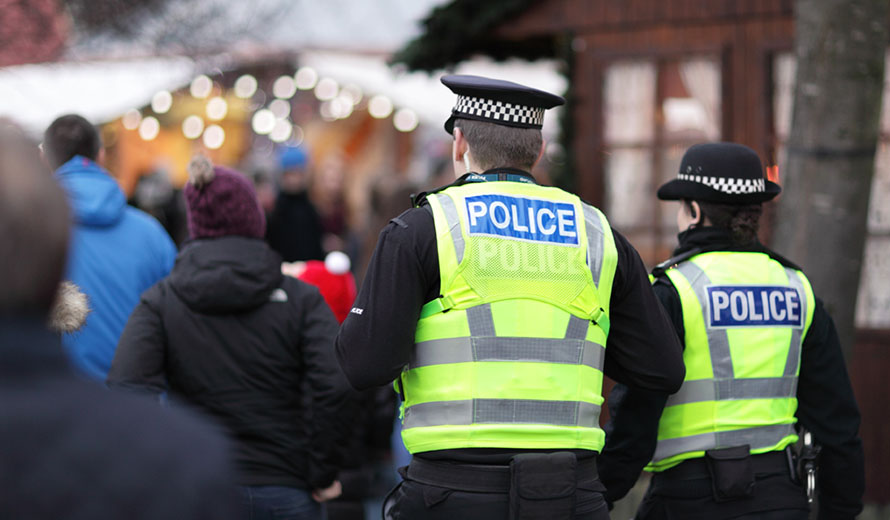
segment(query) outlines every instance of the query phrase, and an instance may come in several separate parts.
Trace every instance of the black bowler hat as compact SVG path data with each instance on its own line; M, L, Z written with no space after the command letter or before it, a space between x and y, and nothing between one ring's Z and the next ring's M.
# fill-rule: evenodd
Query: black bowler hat
M449 134L453 133L454 122L456 118L468 119L521 128L531 128L542 129L544 110L566 103L562 97L543 91L508 81L469 75L448 75L441 78L441 82L458 95L457 103L452 110L452 114L445 124L445 129Z
M660 200L676 200L685 199L724 204L752 204L764 202L772 199L782 190L778 184L764 178L763 166L758 155L750 148L741 144L723 142L698 144L689 148L682 158L677 178L666 183L658 189L657 195Z

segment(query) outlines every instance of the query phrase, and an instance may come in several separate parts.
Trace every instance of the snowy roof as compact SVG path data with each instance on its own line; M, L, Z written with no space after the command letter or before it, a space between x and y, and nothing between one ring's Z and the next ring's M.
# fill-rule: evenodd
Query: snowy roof
M0 68L0 115L14 120L35 135L39 135L58 116L69 113L79 113L96 124L117 118L128 109L145 105L158 90L172 90L188 83L196 72L194 62L189 58L174 57L118 61L72 62L29 65Z

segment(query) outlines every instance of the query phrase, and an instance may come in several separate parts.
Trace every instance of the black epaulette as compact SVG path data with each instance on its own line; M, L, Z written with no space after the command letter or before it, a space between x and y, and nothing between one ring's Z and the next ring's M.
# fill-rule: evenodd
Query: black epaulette
M703 248L693 248L660 263L654 267L651 273L654 278L657 278L663 275L669 269L684 261L685 261L703 252Z
M762 251L766 254L772 259L776 261L785 267L800 271L802 270L798 265L792 262L783 256L777 253L766 246L762 246Z
M472 175L479 175L474 173L468 173L463 175L452 183L439 187L429 191L425 191L415 194L411 194L412 207L419 207L427 203L426 199L430 195L438 193L448 188L456 186L460 186L468 183L468 178Z

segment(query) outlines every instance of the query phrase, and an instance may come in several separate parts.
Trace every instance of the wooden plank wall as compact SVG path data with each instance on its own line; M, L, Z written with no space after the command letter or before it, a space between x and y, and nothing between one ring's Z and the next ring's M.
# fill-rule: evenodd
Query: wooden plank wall
M744 19L792 16L793 0L544 0L533 4L530 8L513 19L506 22L498 28L498 33L508 39L553 34L558 31L571 30L577 33L606 29L625 28L654 24L718 23L722 21L735 22Z
M864 445L866 464L866 501L871 503L890 504L890 481L887 477L890 460L890 423L887 419L888 411L888 396L890 392L890 330L858 330L851 363L848 367L862 418L860 433Z

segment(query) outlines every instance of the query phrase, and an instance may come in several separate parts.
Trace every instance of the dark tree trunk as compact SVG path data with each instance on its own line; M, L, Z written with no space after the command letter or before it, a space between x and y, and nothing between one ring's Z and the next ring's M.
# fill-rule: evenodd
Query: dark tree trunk
M885 49L887 45L888 0L795 0L797 74L792 124L788 144L788 166L783 175L784 192L780 200L773 242L777 249L801 265L835 320L845 354L849 358L853 344L855 306L867 229L867 212L873 173L883 86Z

